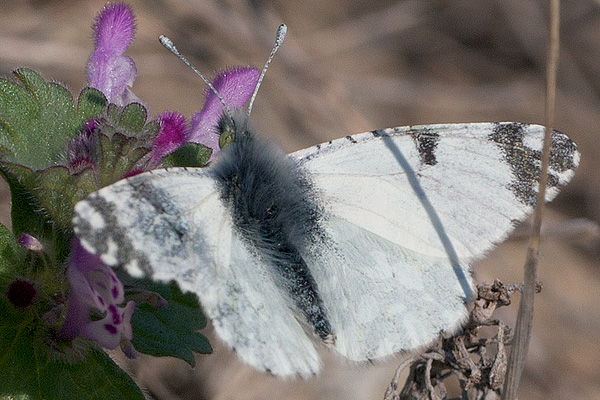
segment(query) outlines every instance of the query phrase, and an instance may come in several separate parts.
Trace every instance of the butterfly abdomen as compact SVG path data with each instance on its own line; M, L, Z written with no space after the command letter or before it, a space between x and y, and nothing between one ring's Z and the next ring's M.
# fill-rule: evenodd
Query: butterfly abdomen
M255 137L252 133L245 131L234 136L234 141L223 149L216 164L212 170L220 188L224 201L232 213L234 224L252 250L271 266L279 284L295 306L300 310L317 335L324 340L331 340L333 333L316 283L301 254L310 245L310 241L319 231L319 220L321 213L315 199L311 197L310 182L308 178L299 168L279 147Z

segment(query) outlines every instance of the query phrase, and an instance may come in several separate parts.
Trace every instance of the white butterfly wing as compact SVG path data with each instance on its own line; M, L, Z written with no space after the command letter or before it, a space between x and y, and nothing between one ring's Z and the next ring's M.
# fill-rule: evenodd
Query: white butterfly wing
M341 354L353 360L373 359L427 344L441 331L453 331L467 314L463 303L471 295L472 287L468 263L492 248L494 244L506 238L516 222L522 220L530 212L537 193L543 128L531 124L473 124L406 127L370 132L341 139L291 154L309 174L325 208L323 224L328 243L315 254L306 257L324 300L337 340L336 347ZM555 133L547 199L551 200L571 177L579 159L575 145L563 135Z
M302 326L295 317L265 263L250 251L233 228L231 214L223 204L213 178L203 169L176 169L158 170L135 176L99 190L77 204L75 208L74 221L75 232L86 249L101 256L102 261L112 266L123 265L132 276L148 275L155 280L165 281L176 280L182 289L198 294L203 308L212 321L218 334L230 347L235 349L242 360L258 369L278 375L299 374L306 377L316 373L320 368L317 352Z

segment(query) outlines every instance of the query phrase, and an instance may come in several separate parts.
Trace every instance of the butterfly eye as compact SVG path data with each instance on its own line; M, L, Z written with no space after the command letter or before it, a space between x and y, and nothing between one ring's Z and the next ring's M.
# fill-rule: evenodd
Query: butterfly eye
M219 141L219 148L222 149L228 145L233 141L232 131L226 131L221 133Z
M236 126L235 121L231 117L226 114L224 114L221 118L218 125L218 132L220 136L219 139L219 148L222 149L231 143L234 139L236 130Z

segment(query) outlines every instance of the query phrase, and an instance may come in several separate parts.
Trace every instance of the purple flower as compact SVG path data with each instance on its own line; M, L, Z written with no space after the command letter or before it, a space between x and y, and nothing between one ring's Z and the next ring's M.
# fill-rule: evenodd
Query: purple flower
M165 111L159 118L160 130L157 136L154 140L149 164L149 168L152 169L158 167L164 157L186 143L188 135L185 117L181 114L177 112Z
M81 245L78 240L73 240L70 265L67 272L71 288L68 313L61 332L65 338L71 340L80 335L97 342L102 346L109 349L113 349L120 345L130 348L130 341L133 335L131 324L131 317L135 308L135 301L130 301L123 307L118 306L124 302L124 288L112 269L103 263L98 256L88 253ZM94 311L103 317L92 321L89 314Z
M38 252L43 250L43 246L40 241L36 238L30 235L25 233L21 233L17 239L17 242L20 246L29 250Z
M125 3L113 3L107 5L99 14L93 27L95 42L95 49L89 59L87 66L87 75L88 85L103 92L109 101L118 105L122 106L132 102L141 102L129 89L137 76L137 71L133 60L123 54L132 41L135 31L135 24L133 12Z
M122 3L113 3L106 6L99 14L93 27L95 42L95 50L91 55L87 65L88 85L103 92L109 101L121 106L135 101L143 104L129 89L138 74L133 60L123 54L132 41L135 31L135 23L133 13L129 7ZM153 143L153 148L147 166L127 172L127 176L135 175L146 169L157 168L164 157L186 143L196 143L204 145L212 149L212 156L219 151L219 134L217 126L223 112L223 105L215 94L207 88L205 105L202 110L196 113L191 120L191 127L187 129L184 116L176 112L165 112L159 118L160 130ZM260 74L258 70L248 67L239 67L218 73L212 83L230 109L242 108L254 90ZM96 126L84 130L84 134L69 145L69 165L71 173L77 173L89 168L95 168L96 151L93 131Z
M239 67L233 69L220 72L211 82L228 106L233 109L242 107L250 97L257 83L260 74L258 70L250 67ZM207 89L206 100L203 109L192 116L191 123L191 131L189 132L187 141L202 144L213 149L212 155L216 154L219 148L219 134L217 127L220 118L223 114L223 105L213 92Z
M95 170L101 157L96 129L99 125L98 118L93 118L85 122L85 123L79 135L67 142L66 164L71 174L77 174L89 168Z

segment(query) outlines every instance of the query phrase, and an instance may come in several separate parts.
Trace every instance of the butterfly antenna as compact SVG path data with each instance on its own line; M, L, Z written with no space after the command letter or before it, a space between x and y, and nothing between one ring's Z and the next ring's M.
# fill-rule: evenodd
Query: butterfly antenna
M285 24L281 24L277 30L276 36L275 43L269 56L263 68L256 85L250 101L248 108L247 115L249 118L258 91L261 85L262 81L271 62L275 54L283 42L287 31L287 27Z
M199 76L217 97L223 105L225 111L228 116L232 118L232 113L230 109L220 94L208 79L191 64L180 52L169 38L163 35L160 35L159 38L160 43L167 49L177 56L181 60Z

